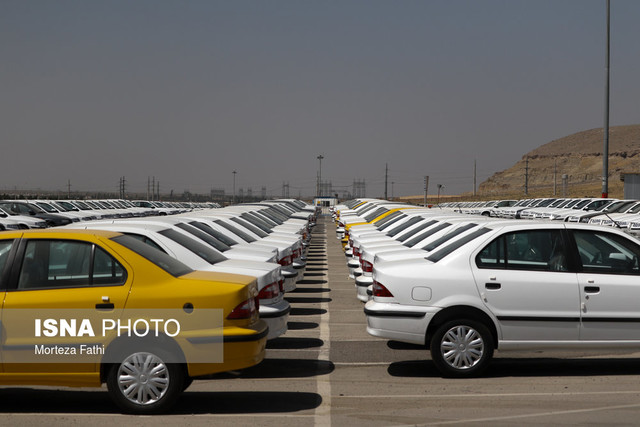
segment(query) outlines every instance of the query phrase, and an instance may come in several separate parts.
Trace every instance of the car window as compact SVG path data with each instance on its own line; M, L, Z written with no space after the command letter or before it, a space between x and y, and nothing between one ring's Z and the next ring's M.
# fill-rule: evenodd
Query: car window
M607 274L640 274L640 269L638 262L640 255L640 246L621 236L611 233L593 230L573 230L573 234L579 254L583 272Z
M567 253L561 230L526 230L507 233L497 238L487 245L476 257L476 264L478 268L495 268L517 270L552 271L569 271Z
M96 246L94 252L92 278L92 285L97 286L112 286L124 284L126 280L126 271L122 265L109 254L101 248Z
M3 272L13 244L13 240L2 240L0 243L0 280L2 280ZM2 283L0 283L0 288L3 288Z
M27 241L18 283L18 289L61 288L68 287L122 285L126 280L126 271L121 264L105 251L91 243L68 240L34 240Z

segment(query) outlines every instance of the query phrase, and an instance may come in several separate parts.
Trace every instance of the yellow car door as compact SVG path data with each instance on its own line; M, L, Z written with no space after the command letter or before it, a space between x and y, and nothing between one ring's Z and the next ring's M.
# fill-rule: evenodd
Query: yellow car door
M69 372L77 375L77 385L99 384L99 363L82 363L76 356L81 352L99 351L102 337L91 320L88 326L86 320L101 316L119 318L127 300L133 277L131 273L116 256L100 246L94 236L71 236L67 234L60 238L48 234L46 238L31 234L26 238L15 240L14 245L18 244L10 273L4 276L7 282L2 313L3 338L1 351L3 367L0 383L30 383L29 378L42 385L42 377L48 378L47 383L69 385Z

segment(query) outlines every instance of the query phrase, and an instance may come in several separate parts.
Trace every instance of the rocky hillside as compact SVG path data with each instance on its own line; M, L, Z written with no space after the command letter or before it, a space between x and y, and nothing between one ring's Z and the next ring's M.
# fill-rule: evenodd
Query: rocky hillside
M530 196L552 196L554 189L554 168L556 171L557 195L563 195L562 174L568 174L566 196L600 196L602 185L602 168L603 128L580 132L549 142L526 154L511 168L498 172L479 185L478 195L483 198L523 197L524 193L525 171L527 157L529 170L528 187ZM623 184L620 179L622 172L633 172L640 173L640 125L610 127L609 140L609 194L613 197L623 197Z

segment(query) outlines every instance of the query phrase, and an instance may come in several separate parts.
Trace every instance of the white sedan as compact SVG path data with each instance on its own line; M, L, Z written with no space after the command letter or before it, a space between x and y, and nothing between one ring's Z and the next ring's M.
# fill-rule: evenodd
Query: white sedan
M464 237L450 242L423 258L375 263L373 275L373 298L365 306L369 334L378 337L429 346L433 362L443 375L453 377L466 377L478 375L487 368L495 350L593 349L640 348L640 266L640 241L616 229L572 223L526 222L491 222Z
M159 222L151 222L147 223L123 220L117 220L110 223L100 222L92 222L75 224L69 228L80 228L116 231L133 237L169 255L195 270L219 272L251 276L257 279L259 306L259 315L267 324L269 328L267 340L279 337L287 331L290 305L284 298L284 282L280 266L273 262L264 262L252 260L234 259L228 259L222 254L209 247L187 232Z

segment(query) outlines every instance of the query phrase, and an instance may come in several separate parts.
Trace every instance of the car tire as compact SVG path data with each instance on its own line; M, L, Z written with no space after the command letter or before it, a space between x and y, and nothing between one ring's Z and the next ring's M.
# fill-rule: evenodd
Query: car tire
M446 377L457 378L472 377L480 375L487 367L493 355L494 348L492 335L487 327L479 321L468 319L459 319L446 322L438 327L430 342L430 350L432 359L438 370Z
M147 349L130 353L122 358L122 362L113 364L110 368L107 377L107 386L109 394L116 405L126 413L137 414L153 414L164 413L174 404L184 388L186 374L180 364L163 362L170 359L167 353L158 349Z
M184 391L190 387L193 382L193 378L188 376L184 378L183 384L182 391Z

